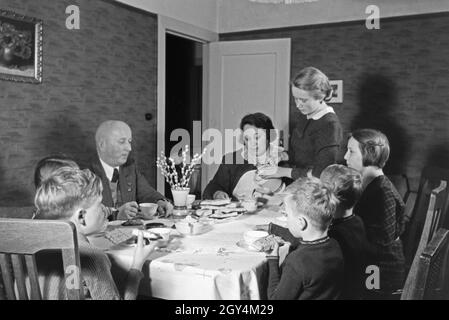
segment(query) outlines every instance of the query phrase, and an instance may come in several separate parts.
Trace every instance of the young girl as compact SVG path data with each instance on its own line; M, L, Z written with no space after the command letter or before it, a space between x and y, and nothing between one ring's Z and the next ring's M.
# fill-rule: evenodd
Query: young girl
M308 67L301 70L292 81L292 86L291 91L296 103L296 107L301 114L296 121L296 126L292 132L291 136L289 154L288 153L290 167L278 167L274 173L266 174L263 178L287 177L295 180L301 177L305 177L311 174L316 177L319 177L324 168L332 164L336 163L343 137L341 124L332 107L329 106L325 103L330 100L332 96L332 88L326 75L315 67Z
M404 221L404 204L399 194L391 182L384 174L382 169L389 158L390 149L387 137L381 132L370 129L361 129L354 132L348 142L348 148L345 158L348 166L360 172L362 176L363 192L354 209L354 213L362 218L366 229L370 252L373 264L379 267L380 275L380 290L369 292L376 294L390 294L403 287L404 277L404 259L402 243L399 237L403 233ZM377 295L377 299L383 297Z

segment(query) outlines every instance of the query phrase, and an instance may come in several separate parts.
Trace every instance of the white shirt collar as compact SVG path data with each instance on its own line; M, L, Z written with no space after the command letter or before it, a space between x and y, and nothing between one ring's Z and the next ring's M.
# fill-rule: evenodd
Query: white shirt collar
M106 176L110 182L112 180L114 169L120 170L119 169L119 167L112 167L106 163L99 157L100 161L105 172Z
M325 115L329 113L335 113L333 108L329 106L327 106L327 107L312 116L311 117L307 115L307 119L319 120L320 119Z

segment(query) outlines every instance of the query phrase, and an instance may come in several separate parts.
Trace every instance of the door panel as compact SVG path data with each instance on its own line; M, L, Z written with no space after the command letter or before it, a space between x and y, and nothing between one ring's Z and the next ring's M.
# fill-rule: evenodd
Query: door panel
M224 129L237 129L242 117L248 113L263 112L271 118L276 129L283 130L284 134L284 139L288 139L289 91L290 67L290 39L271 39L266 40L215 42L209 44L208 78L209 88L209 93L203 120L203 129L215 128L221 131L224 138ZM202 185L203 189L213 177L218 167L218 164L203 165ZM206 140L203 145L209 145Z

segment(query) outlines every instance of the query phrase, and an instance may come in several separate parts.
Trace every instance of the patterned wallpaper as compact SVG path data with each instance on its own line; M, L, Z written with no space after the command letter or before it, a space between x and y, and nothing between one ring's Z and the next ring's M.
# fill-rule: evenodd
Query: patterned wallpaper
M157 19L155 15L144 13L99 0L38 0L2 0L0 8L42 19L44 24L44 38L43 83L39 85L0 81L0 206L26 204L33 200L34 190L32 179L34 166L39 159L49 154L60 152L73 156L81 163L85 163L95 152L94 133L99 123L108 119L118 119L126 121L133 130L133 146L142 170L151 183L155 185L157 86ZM65 10L68 5L78 5L80 9L80 30L68 30L65 25L66 16ZM145 113L153 113L153 120L145 121Z
M221 34L221 40L241 40L275 38L291 38L292 43L291 72L292 77L303 67L311 65L321 69L331 79L344 81L344 103L333 105L347 133L355 128L368 127L378 128L385 132L389 138L392 146L391 158L386 169L387 173L406 173L411 179L414 186L424 165L437 165L449 168L449 40L446 29L449 24L449 14L438 14L381 20L380 30L366 30L364 21L346 23L229 34ZM292 127L300 115L290 99L290 118Z

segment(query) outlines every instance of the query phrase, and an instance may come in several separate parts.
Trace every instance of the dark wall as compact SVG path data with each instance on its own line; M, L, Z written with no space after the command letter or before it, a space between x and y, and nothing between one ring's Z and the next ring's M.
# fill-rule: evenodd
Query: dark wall
M347 133L355 128L370 127L381 129L388 135L392 145L391 159L386 170L389 173L403 172L413 179L414 185L423 167L430 164L449 167L449 39L446 32L449 21L449 14L440 14L381 20L381 30L366 30L364 21L345 23L221 35L221 40L236 40L278 38L292 38L291 77L302 68L309 65L317 67L327 74L331 79L344 81L344 103L333 105ZM290 103L290 121L294 126L299 115L291 98Z
M0 205L19 205L31 202L34 191L32 184L33 168L38 159L51 153L62 152L72 156L82 163L95 153L94 133L99 123L108 119L119 119L127 122L133 130L133 146L141 168L151 184L155 185L157 86L157 19L155 15L148 14L101 0L38 0L1 0L1 8L41 19L44 23L44 35L43 84L25 84L0 80ZM68 30L65 26L65 8L70 5L79 5L81 19L80 30ZM147 112L153 113L153 121L146 121L144 117Z

